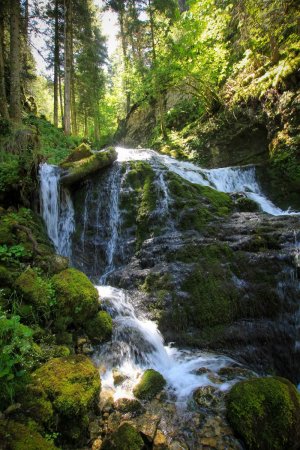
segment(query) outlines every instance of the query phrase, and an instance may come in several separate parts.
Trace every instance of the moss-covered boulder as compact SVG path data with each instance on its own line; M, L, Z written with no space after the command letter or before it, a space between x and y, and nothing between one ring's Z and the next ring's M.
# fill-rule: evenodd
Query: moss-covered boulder
M1 449L20 450L54 450L58 448L42 437L39 433L20 423L15 422L10 420L0 420L0 441Z
M68 164L71 163L79 161L92 156L93 154L89 145L85 143L82 143L77 147L71 151L71 152L67 157L61 164L63 167Z
M92 341L99 342L103 342L109 340L112 334L112 318L108 313L104 311L99 311L95 317L87 322L84 327L86 332L88 336Z
M28 267L18 278L16 281L16 285L19 291L27 302L37 307L47 307L52 294L51 284L45 280L38 275L36 271Z
M105 439L102 445L101 450L140 450L144 447L144 443L142 437L134 427L128 423L124 423L113 433Z
M267 377L249 380L238 383L232 388L228 395L227 403L228 413L228 419L236 433L243 439L249 449L254 450L262 449L263 450L295 450L299 448L300 436L300 397L294 385L287 380L282 378L272 378Z
M133 392L136 397L142 400L150 400L154 398L165 386L166 382L163 376L158 372L152 369L147 369L144 373L140 381L134 388Z
M77 355L61 358L56 358L52 359L38 369L32 374L32 378L37 386L42 388L52 405L58 423L58 427L63 436L63 440L76 441L81 442L88 430L89 414L93 413L97 407L100 390L100 382L99 373L90 360L86 357L82 355Z
M58 310L61 316L70 318L65 324L71 323L78 325L82 325L85 321L94 317L97 313L99 305L98 296L98 292L86 275L76 269L70 268L72 269L67 269L52 277L52 282L56 293Z
M63 168L67 169L67 172L61 177L61 181L63 185L69 186L80 181L84 179L90 175L102 169L111 165L117 158L117 153L115 148L111 147L106 150L102 151L92 154L92 156L70 163L64 165Z

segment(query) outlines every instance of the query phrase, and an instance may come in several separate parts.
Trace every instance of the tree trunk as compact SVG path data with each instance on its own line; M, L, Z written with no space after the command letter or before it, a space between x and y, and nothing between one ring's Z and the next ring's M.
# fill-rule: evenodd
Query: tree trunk
M100 132L99 115L99 106L97 102L94 107L94 138L96 142L99 142L100 138Z
M1 116L5 119L8 119L9 117L7 102L5 83L4 61L4 19L2 11L0 11L0 112Z
M64 14L65 22L65 31L64 40L65 46L64 65L65 69L64 92L64 131L66 135L71 135L71 92L72 58L72 0L64 0L64 6L65 10Z
M126 96L126 116L129 112L130 108L130 93L127 79L128 75L128 63L127 50L126 37L124 27L124 13L123 8L119 13L119 20L121 37L124 66L125 77L123 86Z
M60 106L61 118L61 123L63 129L64 127L64 103L62 85L61 72L61 68L60 63L59 61L58 73L58 77L59 93Z
M165 110L164 105L163 96L160 84L156 72L154 75L155 90L157 93L158 100L157 100L160 125L162 135L165 140L167 139L167 130L165 122ZM155 35L154 12L151 0L148 0L149 12L150 23L151 37L152 48L153 64L154 69L156 69L156 54Z
M88 124L87 111L85 107L84 112L84 137L87 138L88 134Z
M55 18L54 43L54 97L53 112L54 124L57 128L58 126L58 101L59 81L60 60L59 57L59 22L58 13L59 15L58 6L58 0L55 0L55 12L54 10Z
M16 122L21 122L21 98L20 75L20 4L19 0L11 0L10 3L10 78L11 82L10 89L10 118Z

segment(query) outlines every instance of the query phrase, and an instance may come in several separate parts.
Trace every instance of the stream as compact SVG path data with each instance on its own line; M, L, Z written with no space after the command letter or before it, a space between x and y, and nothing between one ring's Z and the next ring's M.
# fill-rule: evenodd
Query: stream
M155 173L155 182L160 195L155 211L157 215L165 217L165 227L171 232L173 224L169 219L168 210L170 201L165 172L170 171L193 183L205 186L227 193L241 193L258 203L263 212L276 216L300 214L289 209L284 211L273 204L263 193L256 178L255 166L233 167L207 170L188 162L182 162L148 149L126 149L117 147L118 159L106 174L96 197L91 190L87 181L82 216L83 225L80 240L80 252L85 253L88 226L92 220L91 215L93 211L95 248L93 278L104 307L113 317L114 327L112 340L95 351L93 358L100 369L103 389L111 390L115 400L126 397L133 398L132 389L146 368L152 368L160 372L165 378L167 382L169 397L179 404L185 404L193 391L200 386L213 386L221 391L226 391L236 380L222 380L215 383L213 373L216 377L223 367L240 367L239 363L228 357L195 350L178 349L170 343L166 346L155 322L148 319L139 307L139 302L125 290L107 285L108 278L118 266L118 253L127 252L119 235L119 225L122 218L119 198L128 170L127 164L131 161L148 161ZM71 264L74 253L72 246L72 235L76 229L74 208L70 194L66 189L60 188L60 168L44 164L40 167L40 192L43 217L47 227L48 234L59 254L69 257ZM105 269L98 273L98 245L102 246L105 263ZM114 372L115 368L123 375L124 381L117 386L114 385ZM297 241L297 252L300 247Z

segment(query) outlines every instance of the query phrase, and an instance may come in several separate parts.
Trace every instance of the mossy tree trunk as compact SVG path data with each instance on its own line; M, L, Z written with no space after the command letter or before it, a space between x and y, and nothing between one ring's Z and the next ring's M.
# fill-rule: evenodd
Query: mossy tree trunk
M58 105L59 83L59 71L60 67L59 48L59 22L58 13L59 15L58 6L58 0L55 0L55 7L54 11L55 19L54 42L54 102L53 106L54 110L53 116L54 124L57 128L58 126Z
M21 96L20 73L20 0L11 0L10 3L10 78L11 82L10 89L10 116L13 121L17 122L21 122Z
M64 45L65 43L64 63L65 69L64 92L64 131L66 135L71 135L71 103L72 65L72 0L64 0L64 6L65 10L64 12L65 26Z
M4 17L3 6L1 6L0 15L0 113L3 118L8 119L9 117L7 102L5 82L4 61Z

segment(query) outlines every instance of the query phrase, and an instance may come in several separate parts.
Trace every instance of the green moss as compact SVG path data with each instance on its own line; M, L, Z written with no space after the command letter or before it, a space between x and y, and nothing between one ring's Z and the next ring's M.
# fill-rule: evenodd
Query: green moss
M98 297L98 292L87 277L81 272L75 269L67 269L52 277L53 286L56 292L57 302L57 307L60 315L70 319L66 321L77 325L84 324L85 321L90 319L96 315L99 306Z
M253 200L246 197L242 197L238 199L236 203L238 210L242 212L255 212L259 211L259 205Z
M89 338L93 341L99 342L103 342L109 340L112 334L112 318L106 311L101 311L97 313L96 317L88 321L85 325L85 330Z
M90 146L84 143L82 143L77 147L71 151L71 152L67 157L61 164L63 166L67 164L79 161L92 156L92 154Z
M0 420L0 440L4 447L13 450L53 450L58 449L53 444L45 440L40 434L33 430L27 427L22 424L9 420Z
M249 449L290 450L298 448L300 433L300 397L295 387L287 380L280 378L259 378L237 383L228 394L227 406L228 410L228 418L232 426L239 436L241 436Z
M138 432L133 426L128 423L124 423L111 435L105 439L101 448L101 449L106 450L142 450L144 447L144 443L142 438Z
M216 265L212 264L208 265L205 271L205 267L197 265L191 274L183 283L182 289L189 293L190 298L189 302L184 306L193 324L200 327L209 327L229 323L232 321L236 313L237 295L231 283L226 282L226 273Z
M60 414L71 417L73 416L81 416L85 414L94 407L97 402L100 389L100 378L97 370L88 358L82 355L77 355L61 358L56 358L52 359L38 369L32 374L32 378L36 381L38 386L41 386L52 403L55 410Z
M90 360L86 357L82 355L65 357L52 359L38 369L32 374L32 378L35 384L44 391L53 408L55 421L57 425L57 430L62 434L62 442L76 442L76 445L83 444L87 436L89 419L88 416L95 412L99 400L100 384L99 373Z
M68 169L68 173L61 178L61 182L66 185L71 185L80 181L92 174L103 168L110 166L117 158L117 151L113 148L109 148L108 150L95 153L91 156L78 161L72 163L64 164L63 167Z
M47 308L50 306L50 302L53 296L53 290L50 282L41 278L36 271L28 267L18 278L16 281L16 285L26 302L35 306L37 309L42 308Z
M136 397L143 400L150 400L154 398L165 386L166 382L162 375L158 372L152 369L147 369L144 373L139 383L134 387L133 392Z
M46 394L43 389L39 386L33 384L29 384L23 391L18 400L22 406L22 411L29 417L39 424L48 428L54 425L54 414L53 407Z

